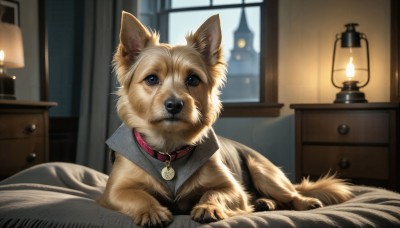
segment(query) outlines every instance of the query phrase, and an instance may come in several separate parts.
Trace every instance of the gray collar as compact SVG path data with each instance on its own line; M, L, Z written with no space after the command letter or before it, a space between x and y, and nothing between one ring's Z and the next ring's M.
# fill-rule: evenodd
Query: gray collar
M219 148L219 143L213 129L210 129L208 135L201 144L197 145L196 149L185 156L172 162L171 165L175 171L175 178L169 181L164 180L161 175L161 170L165 167L165 163L156 159L157 158L152 157L140 148L133 136L132 129L127 127L123 123L105 143L114 151L122 155L140 167L155 178L170 190L173 196L177 196L175 195L184 182L206 162Z

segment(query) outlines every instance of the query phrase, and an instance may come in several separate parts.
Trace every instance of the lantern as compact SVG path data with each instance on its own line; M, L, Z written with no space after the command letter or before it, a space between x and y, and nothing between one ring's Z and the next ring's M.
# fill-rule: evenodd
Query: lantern
M355 27L359 25L355 23L350 23L345 25L346 29L343 33L336 35L336 39L334 45L332 66L331 79L332 84L337 88L342 89L336 96L334 103L364 103L368 101L365 98L365 94L358 89L365 87L369 83L370 77L369 52L368 40L364 34L357 31Z

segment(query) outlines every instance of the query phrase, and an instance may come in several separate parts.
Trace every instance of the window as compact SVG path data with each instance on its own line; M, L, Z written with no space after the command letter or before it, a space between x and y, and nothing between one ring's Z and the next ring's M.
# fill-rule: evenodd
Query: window
M149 23L147 25L160 31L161 41L173 44L180 44L185 42L184 37L188 31L193 31L197 28L210 16L218 13L220 17L223 36L224 55L228 64L227 82L222 91L221 98L224 105L222 116L278 116L282 104L277 103L277 0L198 0L194 1L182 0L148 1L142 1L140 18L148 19ZM155 9L158 16L156 22L151 17L151 9Z

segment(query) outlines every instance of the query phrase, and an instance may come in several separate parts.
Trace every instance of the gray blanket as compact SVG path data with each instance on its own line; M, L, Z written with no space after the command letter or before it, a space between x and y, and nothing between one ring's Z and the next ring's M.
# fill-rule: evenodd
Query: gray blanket
M119 213L102 207L96 204L95 199L103 192L108 176L93 170L79 165L66 163L46 163L23 171L5 180L0 183L0 227L78 227L82 228L89 227L136 227L128 216ZM192 221L188 215L176 215L170 227L237 227L241 228L248 227L382 227L400 227L400 194L382 189L359 186L352 186L356 197L342 204L327 207L308 211L285 211L259 212L236 217L213 223L202 225Z

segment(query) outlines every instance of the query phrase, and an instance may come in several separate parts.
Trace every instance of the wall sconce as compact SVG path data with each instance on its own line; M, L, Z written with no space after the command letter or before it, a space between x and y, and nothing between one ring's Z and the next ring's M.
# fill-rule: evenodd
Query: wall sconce
M359 24L353 23L345 24L346 30L342 33L336 35L336 39L334 44L332 68L331 77L331 81L334 86L342 90L336 94L336 99L333 103L363 103L367 102L364 93L359 91L359 89L364 87L369 83L370 77L369 52L368 40L366 38L365 34L356 31L356 27ZM365 45L361 45L362 40L364 41ZM341 46L338 48L339 40Z
M15 99L15 76L11 76L6 73L6 68L19 68L24 66L24 60L23 49L22 36L20 28L16 25L7 23L0 22L0 99Z

